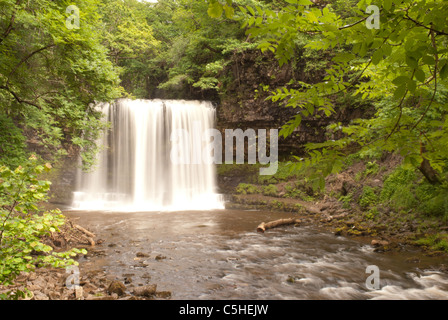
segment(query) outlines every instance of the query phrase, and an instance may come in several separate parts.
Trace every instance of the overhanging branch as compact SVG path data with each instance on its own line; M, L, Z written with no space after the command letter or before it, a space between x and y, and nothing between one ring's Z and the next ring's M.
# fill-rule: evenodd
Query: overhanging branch
M7 86L5 85L1 86L0 85L0 89L6 90L8 92L14 97L17 102L26 104L31 105L39 109L41 109L41 107L37 104L31 101L21 99L18 95Z

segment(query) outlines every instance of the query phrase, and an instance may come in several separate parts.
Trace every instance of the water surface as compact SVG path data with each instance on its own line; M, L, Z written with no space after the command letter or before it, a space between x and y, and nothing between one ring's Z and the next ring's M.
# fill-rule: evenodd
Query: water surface
M142 212L68 211L64 213L95 232L97 237L106 241L94 249L104 251L104 256L90 259L90 267L101 268L121 279L132 273L134 284L144 283L149 275L152 283L157 283L158 289L171 291L173 299L388 299L448 299L448 274L434 270L437 265L448 262L439 257L427 257L417 251L411 252L378 253L368 244L328 233L309 226L284 226L261 233L255 231L259 223L294 216L290 214L264 211L215 210L210 211L160 212ZM369 290L366 286L366 267L374 264L380 269L380 290ZM148 257L137 257L137 253L145 253Z

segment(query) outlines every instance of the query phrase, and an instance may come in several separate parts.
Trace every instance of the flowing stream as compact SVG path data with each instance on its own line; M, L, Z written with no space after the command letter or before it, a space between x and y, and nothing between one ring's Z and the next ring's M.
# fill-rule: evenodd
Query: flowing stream
M260 211L220 210L203 211L163 212L143 212L67 211L67 215L93 230L104 243L94 250L100 250L102 255L83 262L85 268L101 268L121 280L131 274L135 285L145 283L150 276L150 283L157 283L159 290L171 290L173 299L390 299L448 299L448 275L433 268L448 262L438 257L428 257L416 251L410 251L378 253L366 242L352 240L315 229L311 226L287 226L269 230L262 234L255 231L258 223L288 217L292 214ZM366 286L367 277L366 268L370 265L378 266L380 273L380 289L370 291ZM138 258L138 253L143 253L146 257Z

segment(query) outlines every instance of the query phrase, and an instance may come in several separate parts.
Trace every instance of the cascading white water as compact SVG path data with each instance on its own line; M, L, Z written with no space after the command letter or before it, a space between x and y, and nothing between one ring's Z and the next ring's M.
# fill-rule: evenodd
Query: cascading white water
M121 99L112 104L103 104L99 106L107 119L112 125L112 130L104 133L98 143L106 147L99 155L97 168L90 173L78 172L77 189L74 193L73 208L83 210L157 211L162 210L202 210L223 208L223 202L220 195L216 193L216 176L214 164L203 160L204 141L202 133L214 127L215 111L210 102L175 100L137 100Z

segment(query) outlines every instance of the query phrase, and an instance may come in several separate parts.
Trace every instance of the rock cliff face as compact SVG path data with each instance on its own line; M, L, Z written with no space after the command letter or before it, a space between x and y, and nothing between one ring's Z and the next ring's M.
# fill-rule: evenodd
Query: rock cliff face
M225 91L217 107L217 127L222 130L239 128L243 130L249 128L256 129L279 129L299 111L297 109L284 107L278 102L273 102L265 99L270 95L268 91L263 91L263 86L269 85L269 89L273 90L288 83L292 79L303 81L315 81L320 75L305 73L303 63L293 68L288 63L280 67L274 57L263 55L258 51L252 51L233 56L233 63L225 71L233 80L226 85ZM323 142L326 138L326 128L330 123L339 122L346 125L351 120L361 116L365 108L355 106L352 102L336 102L336 113L328 117L321 115L303 118L301 126L287 139L279 138L279 153L285 156L291 154L302 155L304 143L312 142Z

